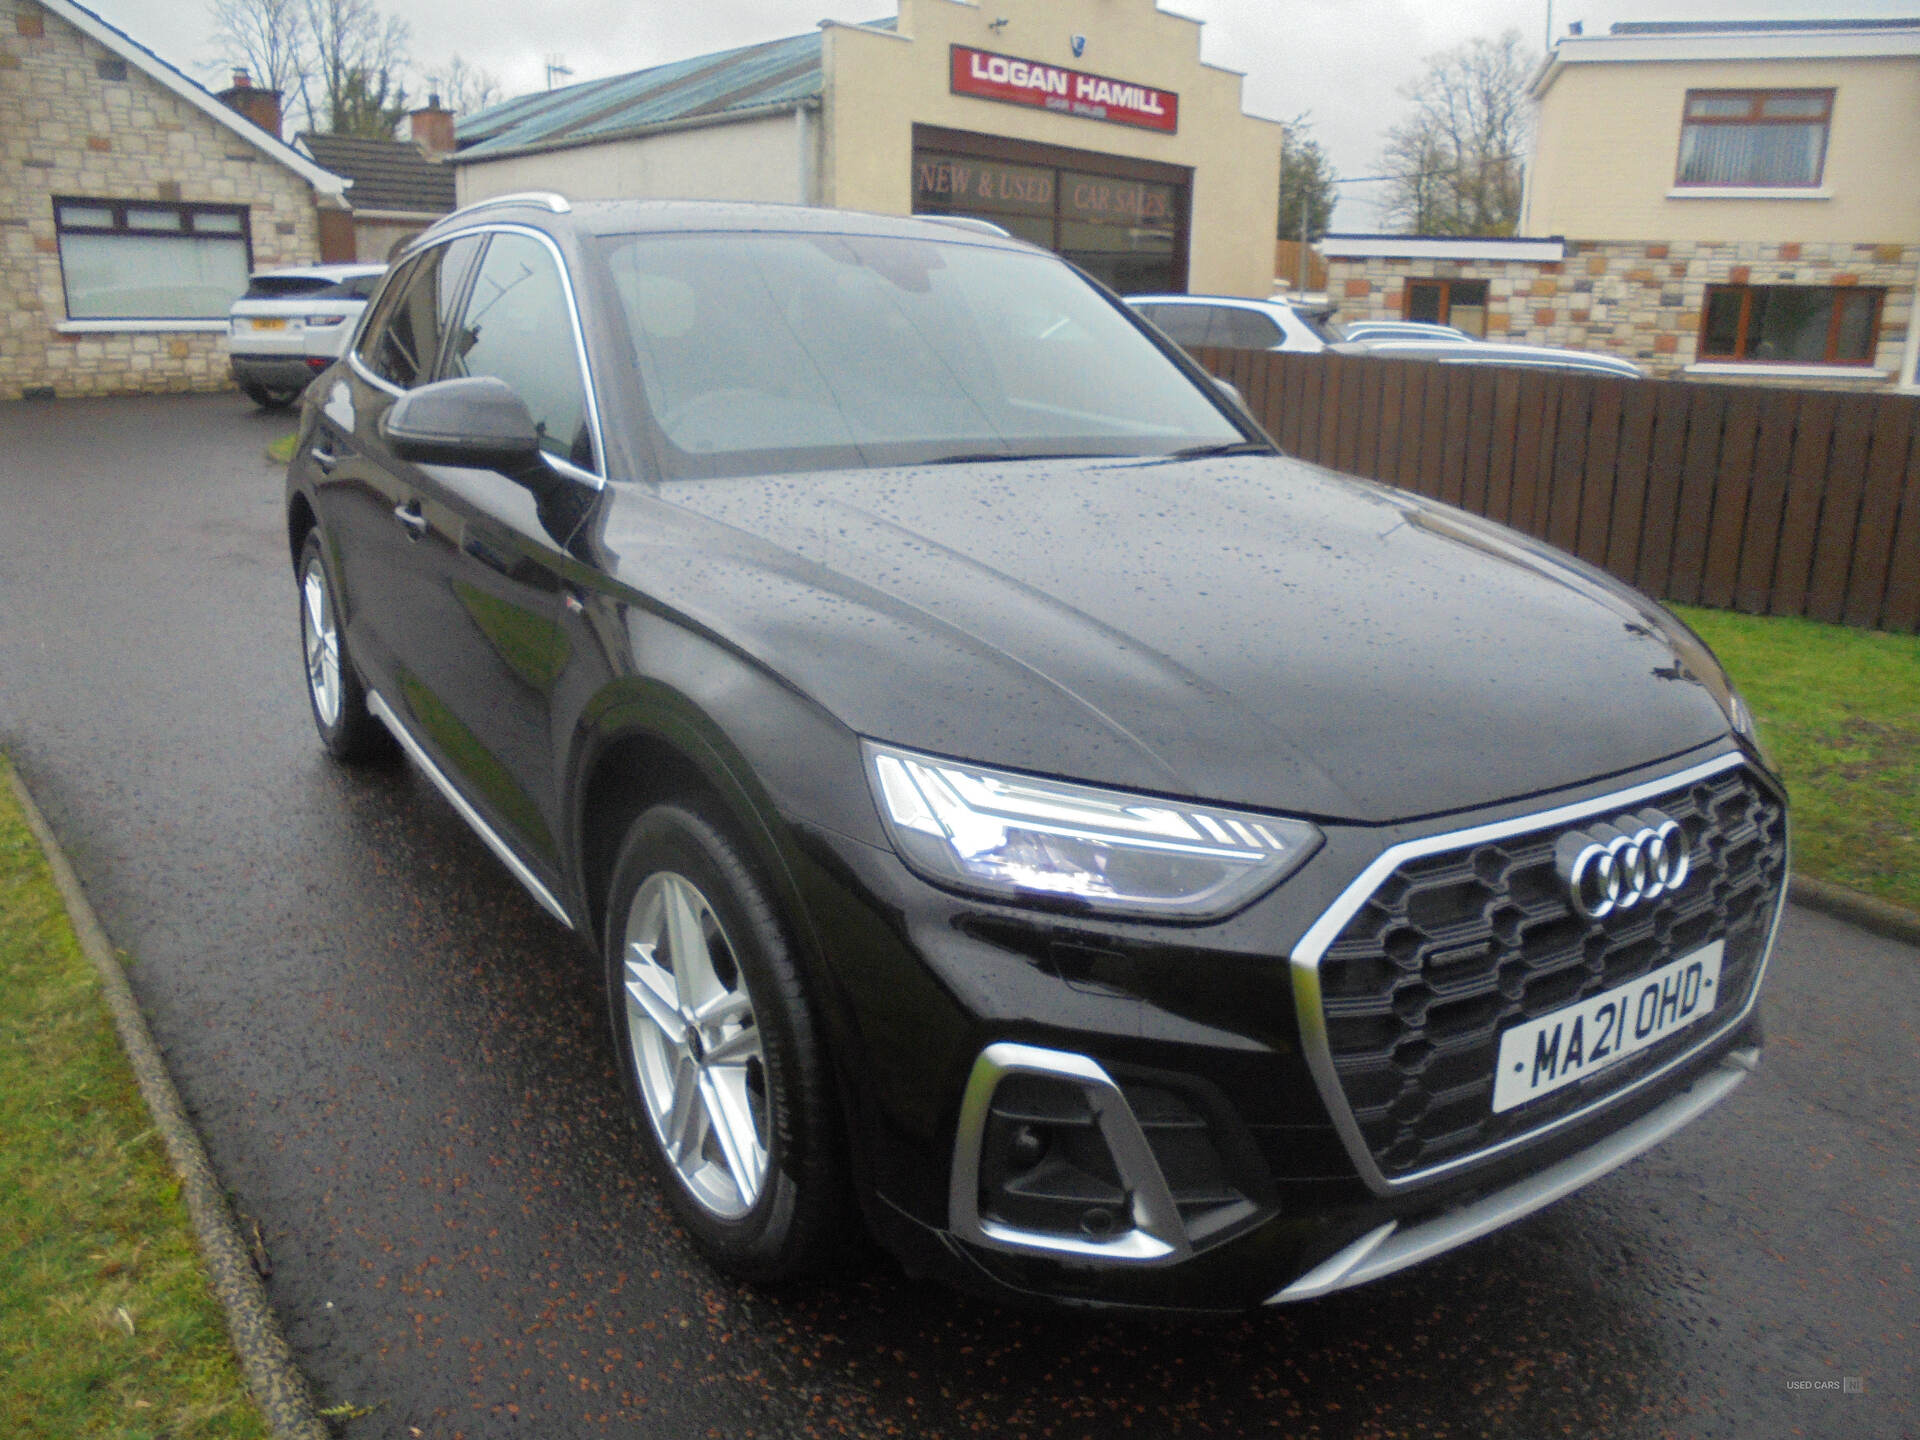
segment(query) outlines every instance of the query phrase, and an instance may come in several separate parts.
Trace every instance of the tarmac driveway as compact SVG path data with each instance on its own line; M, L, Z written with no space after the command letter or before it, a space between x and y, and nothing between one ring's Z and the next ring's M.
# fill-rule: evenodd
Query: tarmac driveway
M576 942L527 899L424 780L405 767L353 774L328 763L314 740L303 694L278 476L261 454L286 425L236 397L0 404L0 737L53 822L117 945L221 1176L271 1259L270 1296L323 1402L378 1407L347 1435L1080 1436L1298 1435L1901 1436L1920 1430L1920 953L1810 913L1790 911L1768 987L1769 1049L1761 1070L1728 1104L1650 1155L1518 1227L1418 1271L1317 1304L1208 1325L1126 1323L1007 1311L907 1281L880 1259L822 1289L760 1293L715 1278L673 1226L622 1113L593 972Z

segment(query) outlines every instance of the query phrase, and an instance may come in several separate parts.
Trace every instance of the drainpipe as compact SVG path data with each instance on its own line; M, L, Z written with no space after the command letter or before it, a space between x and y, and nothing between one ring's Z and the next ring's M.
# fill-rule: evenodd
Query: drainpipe
M795 105L794 111L798 192L799 203L815 207L822 203L820 191L820 156L821 130L818 100L803 100Z
M1909 392L1920 392L1920 374L1916 374L1916 366L1920 361L1920 277L1916 277L1914 295L1907 322L1907 332L1900 369L1896 379L1896 388Z

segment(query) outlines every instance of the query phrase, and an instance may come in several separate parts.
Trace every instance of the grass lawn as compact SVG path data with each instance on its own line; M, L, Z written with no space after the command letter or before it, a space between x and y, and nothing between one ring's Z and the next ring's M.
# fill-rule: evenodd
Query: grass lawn
M1794 870L1829 881L1920 911L1920 636L1873 632L1803 620L1674 607L1717 653L1756 714L1762 740L1786 777L1793 806Z
M220 1311L209 1293L174 1176L147 1116L98 991L94 972L80 951L39 849L4 781L5 760L0 758L0 1118L0 1436L51 1440L109 1436L121 1440L264 1437L269 1433L245 1390Z

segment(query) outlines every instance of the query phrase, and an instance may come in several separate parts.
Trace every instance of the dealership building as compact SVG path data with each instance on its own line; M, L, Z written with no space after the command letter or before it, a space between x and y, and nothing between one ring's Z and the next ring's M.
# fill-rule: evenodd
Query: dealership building
M881 212L975 216L1060 253L1123 292L1182 291L1268 295L1273 279L1282 125L1243 113L1241 74L1200 61L1200 22L1160 10L1152 0L899 0L895 17L859 24L826 21L811 33L520 97L461 121L454 163L460 203L530 189L556 190L572 198L697 198L813 204Z

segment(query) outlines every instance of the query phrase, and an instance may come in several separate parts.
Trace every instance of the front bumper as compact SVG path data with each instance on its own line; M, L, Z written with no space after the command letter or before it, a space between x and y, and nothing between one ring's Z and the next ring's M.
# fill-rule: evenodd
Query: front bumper
M1526 829L1528 817L1595 814L1642 793L1630 777L1562 802L1412 834L1330 826L1325 851L1277 891L1226 922L1188 927L1118 923L968 901L914 879L887 850L835 844L833 896L810 906L850 1010L840 1052L854 1056L848 1089L871 1224L910 1267L998 1293L1097 1306L1228 1311L1328 1294L1421 1261L1528 1213L1628 1160L1725 1097L1758 1059L1757 989L1784 892L1784 810L1749 905L1748 980L1742 994L1642 1068L1584 1081L1528 1125L1475 1132L1472 1147L1432 1164L1427 1154L1396 1168L1391 1113L1368 1122L1368 1096L1329 1065L1318 991L1295 983L1302 958L1326 953L1328 916L1363 912L1385 861L1438 835ZM1660 917L1677 940L1716 922L1680 905ZM1431 1084L1435 1114L1453 1115L1463 1103L1434 1077L1411 1076L1407 1093ZM1682 773L1751 771L1732 755ZM1594 988L1607 984L1607 961L1589 944ZM1719 858L1732 842L1703 830L1697 838ZM1700 892L1718 898L1738 887L1724 874ZM1457 972L1421 1008L1447 1005ZM1396 1057L1408 1047L1390 1034L1382 1044Z

